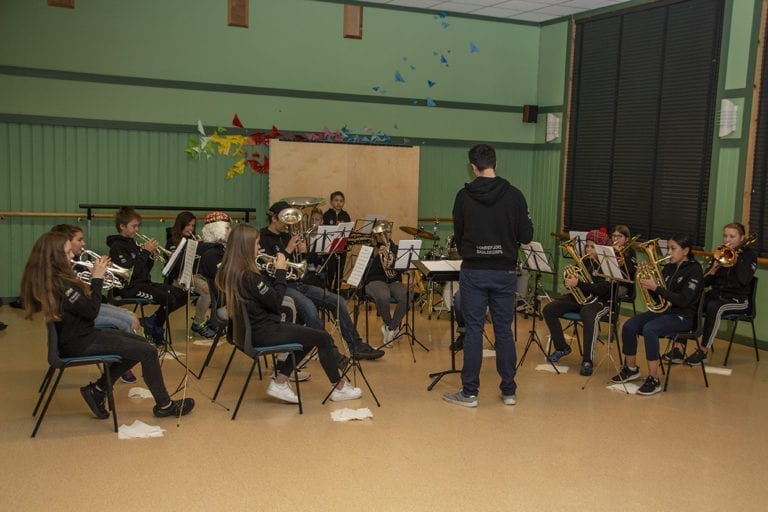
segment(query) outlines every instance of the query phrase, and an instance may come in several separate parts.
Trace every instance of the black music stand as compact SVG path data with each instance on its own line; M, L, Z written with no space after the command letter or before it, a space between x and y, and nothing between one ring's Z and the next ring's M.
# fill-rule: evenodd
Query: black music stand
M379 408L381 405L363 371L357 351L357 343L352 343L350 350L350 357L341 375L342 380L346 378L348 373L352 370L359 373ZM370 258L373 251L373 247L367 246L362 249L358 255L358 261L360 261L360 265L364 267L360 273L360 281L356 284L355 293L359 295L361 292L361 288L365 282L365 277L367 274L370 262ZM332 385L328 393L321 404L325 404L330 397L336 385ZM363 262L359 260L361 256L368 259ZM355 308L359 308L359 300L356 300ZM355 266L357 267L357 261ZM357 316L357 312L354 314Z
M611 350L613 334L613 327L615 320L613 317L616 298L615 294L618 287L619 283L632 283L632 281L624 278L616 257L615 252L612 246L603 246L595 245L595 249L602 272L598 275L604 278L610 282L610 289L608 321L608 336L607 349L600 361L593 369L593 373L587 379L581 389L584 390L607 357L610 360L617 374L620 374L620 365L617 365ZM625 393L630 394L625 382L622 382ZM621 357L619 353L619 363Z
M314 271L318 274L322 273L326 266L332 259L336 259L337 273L336 286L335 290L337 297L336 309L335 314L332 319L335 328L341 333L339 317L339 312L341 305L341 283L343 276L341 273L341 261L339 254L346 251L351 229L343 226L340 230L326 232L321 235L324 243L321 247L325 248L325 243L329 243L326 261Z
M555 274L551 269L547 261L546 254L539 242L531 242L527 249L523 249L523 253L526 254L526 262L522 267L535 274L533 301L532 307L534 312L531 327L526 345L522 355L519 360L516 368L519 369L522 365L532 344L536 345L558 375L561 373L554 362L548 361L547 359L547 353L536 330L536 322L539 316L541 307L539 291L541 287L540 280L542 274Z
M415 264L425 277L434 281L439 281L448 282L451 293L451 307L449 311L450 323L450 334L451 368L447 370L431 373L429 374L429 378L433 379L431 384L427 387L427 391L431 391L443 376L455 373L461 373L461 370L456 368L456 353L461 349L455 345L455 309L453 283L458 280L459 272L458 268L443 272L434 272L428 268L427 264L432 264L433 262L424 263L418 260ZM442 260L438 264L452 266L448 261Z
M405 328L394 338L389 343L394 342L407 335L410 339L410 347L414 363L416 362L415 353L413 348L414 342L423 348L427 353L430 350L418 340L415 334L415 309L412 304L410 287L412 277L410 272L407 273L406 296L406 318ZM399 270L410 270L415 268L414 263L419 261L418 252L421 247L421 240L401 240L397 255L393 267ZM410 312L410 323L408 319Z

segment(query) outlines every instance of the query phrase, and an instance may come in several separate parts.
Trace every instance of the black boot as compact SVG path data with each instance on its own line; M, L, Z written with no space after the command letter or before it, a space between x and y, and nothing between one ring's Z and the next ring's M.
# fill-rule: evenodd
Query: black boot
M80 388L81 394L89 407L96 417L100 419L105 419L109 418L110 414L106 409L105 405L106 393L98 389L94 382L88 385Z

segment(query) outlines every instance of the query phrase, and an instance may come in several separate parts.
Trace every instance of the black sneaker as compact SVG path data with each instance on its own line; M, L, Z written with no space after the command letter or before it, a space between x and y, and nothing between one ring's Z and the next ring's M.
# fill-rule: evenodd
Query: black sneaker
M580 368L580 375L585 376L591 376L593 372L593 363L589 361L583 361Z
M155 405L153 409L153 414L157 417L182 416L191 412L195 405L194 399L190 398L184 398L186 399L172 401L170 406L165 408Z
M685 357L683 353L677 347L673 347L670 351L663 355L662 358L665 361L670 361L671 359L672 364L683 364Z
M562 357L569 355L572 351L570 347L566 347L565 349L561 350L555 350L552 354L547 356L546 358L549 362L554 363L558 362Z
M110 414L106 409L105 405L106 393L98 389L93 382L88 385L80 388L81 394L89 407L95 416L100 419L105 419L109 418Z
M353 353L355 353L358 359L365 360L374 360L383 357L386 353L382 350L375 349L366 343L361 341L358 341L353 349Z
M636 394L648 396L661 392L661 387L659 379L653 377L649 375L646 379L642 386L637 390Z
M611 382L616 383L623 383L638 379L641 377L639 367L631 369L625 365L621 370L619 374L615 376L611 379Z
M693 354L685 358L684 363L691 366L696 365L703 363L707 363L708 362L706 353L700 349L697 349Z

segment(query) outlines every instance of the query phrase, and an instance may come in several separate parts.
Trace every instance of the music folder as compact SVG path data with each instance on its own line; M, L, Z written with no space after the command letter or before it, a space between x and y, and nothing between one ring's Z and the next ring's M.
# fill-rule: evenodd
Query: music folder
M182 271L179 278L179 283L188 291L192 286L192 279L195 259L197 255L196 256L198 242L193 239L188 239L184 256Z
M358 255L354 266L347 280L348 284L355 287L359 286L361 282L367 266L373 252L373 248L370 246L362 246Z
M423 274L426 279L439 282L446 281L455 281L459 279L462 260L418 260L413 262L414 266Z
M162 277L167 277L178 262L180 256L183 252L186 245L188 239L182 237L178 245L167 261L161 272Z

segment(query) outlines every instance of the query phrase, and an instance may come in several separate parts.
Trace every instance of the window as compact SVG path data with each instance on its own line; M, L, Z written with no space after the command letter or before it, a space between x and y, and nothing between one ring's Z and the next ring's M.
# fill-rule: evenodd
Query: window
M722 0L668 0L577 22L564 214L565 230L586 230L601 226L627 224L633 232L647 237L666 237L680 231L689 234L697 246L705 243L707 198L723 11Z

